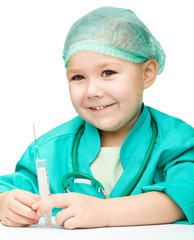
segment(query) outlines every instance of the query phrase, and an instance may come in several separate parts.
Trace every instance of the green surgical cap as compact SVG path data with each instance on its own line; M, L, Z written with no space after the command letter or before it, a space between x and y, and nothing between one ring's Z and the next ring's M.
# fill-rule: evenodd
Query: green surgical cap
M68 61L71 56L78 51L85 50L93 51L111 56L116 57L136 63L142 62L152 58L156 59L158 66L158 74L162 73L165 63L165 53L159 42L154 37L142 21L137 17L133 11L125 9L112 7L101 7L90 12L74 23L68 33L65 42L63 52L63 57L65 61L65 67L67 68Z

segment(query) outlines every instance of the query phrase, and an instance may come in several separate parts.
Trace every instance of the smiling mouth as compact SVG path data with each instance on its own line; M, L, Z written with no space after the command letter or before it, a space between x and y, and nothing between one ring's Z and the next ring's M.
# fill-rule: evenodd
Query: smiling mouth
M89 109L94 110L101 110L109 107L113 105L114 104L110 104L108 105L104 105L92 107L89 107Z

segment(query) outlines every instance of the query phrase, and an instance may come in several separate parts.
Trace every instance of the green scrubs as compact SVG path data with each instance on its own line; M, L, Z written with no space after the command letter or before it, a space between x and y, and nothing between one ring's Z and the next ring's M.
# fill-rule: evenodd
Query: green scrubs
M154 109L143 105L142 113L122 144L120 152L120 160L124 170L118 181L110 194L110 198L119 197L123 194L135 177L143 161L151 139L152 131L150 123L152 116L156 123L158 130L158 134L154 148L148 165L141 179L131 195L152 191L162 191L169 195L181 208L188 219L183 223L194 223L194 131L193 127L178 119L165 114ZM39 148L40 158L47 159L51 193L64 193L61 183L62 176L72 171L72 161L71 154L74 140L77 132L81 125L85 124L85 130L80 142L78 152L78 167L80 171L92 175L90 168L91 163L95 160L100 150L100 137L97 129L78 116L70 121L59 126L37 139L37 143ZM17 188L33 192L38 194L38 188L35 163L35 146L33 142L25 152L19 162L17 163L15 173L5 175L0 177L0 192L8 191ZM60 209L53 209L54 216ZM88 187L88 195L92 194ZM81 187L78 191L82 192Z

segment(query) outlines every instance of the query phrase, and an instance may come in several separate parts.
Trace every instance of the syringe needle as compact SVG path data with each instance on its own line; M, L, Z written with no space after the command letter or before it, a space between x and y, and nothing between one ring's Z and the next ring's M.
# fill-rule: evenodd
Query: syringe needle
M35 126L33 122L34 137L35 139L35 151L36 159L40 159L40 157L37 144L36 139Z
M35 126L33 122L33 128L35 141L35 145L37 146L36 139Z

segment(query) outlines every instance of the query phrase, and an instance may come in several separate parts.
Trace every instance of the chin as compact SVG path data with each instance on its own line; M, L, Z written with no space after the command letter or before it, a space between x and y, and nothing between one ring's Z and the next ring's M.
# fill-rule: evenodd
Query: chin
M114 131L119 129L120 127L114 124L108 123L104 124L94 124L94 126L95 126L99 129L103 131Z

